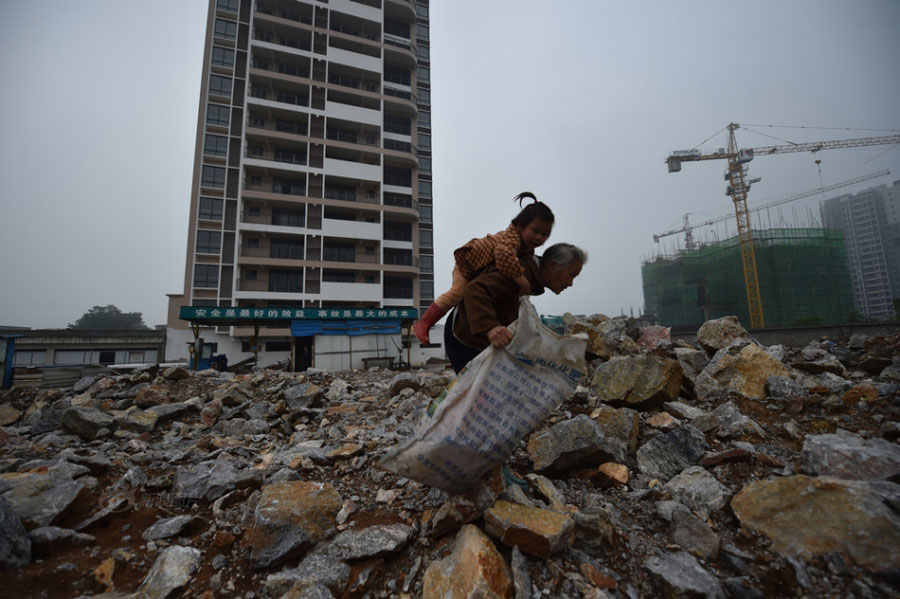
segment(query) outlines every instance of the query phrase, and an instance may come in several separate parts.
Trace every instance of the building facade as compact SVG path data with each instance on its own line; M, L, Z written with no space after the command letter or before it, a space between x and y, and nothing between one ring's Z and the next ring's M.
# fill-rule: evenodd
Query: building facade
M893 320L895 316L893 305L894 298L900 298L900 204L900 198L897 193L899 180L892 184L875 187L853 194L847 194L826 200L821 204L822 218L825 227L843 231L847 252L847 259L853 293L854 305L861 314L877 320Z
M433 263L429 9L428 0L210 0L191 196L184 292L169 296L169 359L182 358L188 325L178 318L179 306L343 309L427 307L433 300ZM232 360L248 352L253 329L234 325L203 332L230 350ZM265 352L286 352L291 339L290 329L263 328L256 343Z

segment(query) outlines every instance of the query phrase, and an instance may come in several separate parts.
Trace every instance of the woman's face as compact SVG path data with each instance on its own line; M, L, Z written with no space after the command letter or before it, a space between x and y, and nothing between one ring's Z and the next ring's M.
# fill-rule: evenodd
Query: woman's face
M558 295L564 290L572 285L574 280L580 273L582 269L582 262L575 261L564 267L562 267L551 261L548 265L547 272L545 278L545 286Z

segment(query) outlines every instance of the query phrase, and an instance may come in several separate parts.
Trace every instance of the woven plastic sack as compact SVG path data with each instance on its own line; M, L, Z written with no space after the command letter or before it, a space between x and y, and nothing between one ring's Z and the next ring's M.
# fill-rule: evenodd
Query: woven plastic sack
M380 467L427 485L452 493L465 492L486 472L506 460L522 438L536 428L561 402L571 395L585 371L584 356L587 343L586 336L561 336L542 325L536 311L527 298L521 298L517 320L509 328L514 334L512 341L504 348L488 347L469 363L422 417L413 434L387 453L379 463Z

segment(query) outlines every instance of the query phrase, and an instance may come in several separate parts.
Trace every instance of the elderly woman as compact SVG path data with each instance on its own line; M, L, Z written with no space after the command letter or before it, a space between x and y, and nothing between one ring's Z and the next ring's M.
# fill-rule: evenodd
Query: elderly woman
M494 264L484 270L468 283L461 301L447 319L444 329L445 348L455 372L459 372L463 367L489 345L502 348L512 340L512 334L506 327L518 318L518 303L520 291L516 284L497 270ZM532 285L532 295L543 293L545 287L558 294L572 285L587 260L587 253L572 244L558 243L547 248L541 257L521 257L520 261L525 270L525 276Z

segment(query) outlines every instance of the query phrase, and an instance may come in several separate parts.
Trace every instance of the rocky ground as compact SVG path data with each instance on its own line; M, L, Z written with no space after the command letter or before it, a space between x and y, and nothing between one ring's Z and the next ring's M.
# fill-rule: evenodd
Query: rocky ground
M448 598L475 597L633 598L892 597L900 595L900 398L900 336L823 340L803 348L761 347L731 318L708 322L698 333L698 347L671 341L661 328L638 330L630 318L584 320L565 319L570 330L590 335L590 368L576 392L536 431L522 441L508 463L524 484L506 483L498 468L463 495L452 496L377 468L380 457L412 432L428 405L451 381L450 371L285 372L271 369L238 376L212 371L193 374L179 367L82 380L72 390L17 389L0 394L0 587L6 597Z

